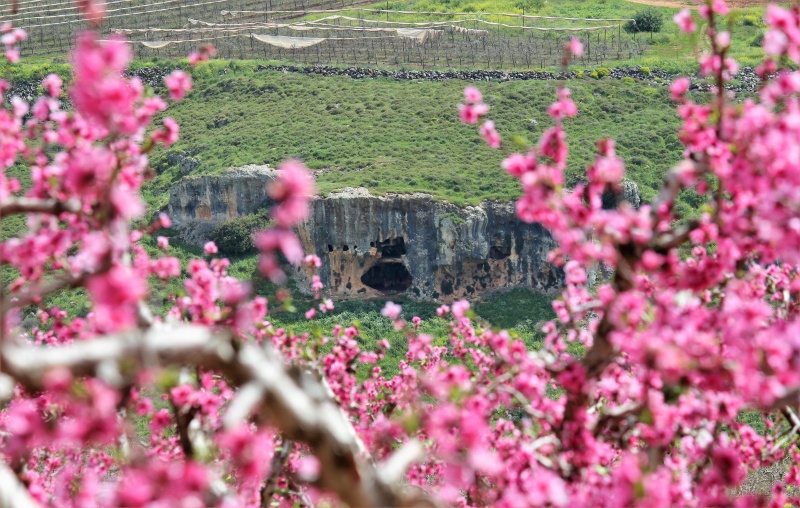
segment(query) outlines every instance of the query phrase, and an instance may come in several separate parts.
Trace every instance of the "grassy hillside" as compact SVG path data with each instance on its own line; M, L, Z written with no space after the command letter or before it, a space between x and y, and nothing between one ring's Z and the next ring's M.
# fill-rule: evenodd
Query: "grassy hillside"
M194 174L213 174L244 164L273 164L290 157L302 158L317 174L318 189L324 193L348 186L364 186L375 192L426 192L457 204L476 203L484 199L516 199L519 185L499 168L502 153L488 148L479 140L476 129L457 120L456 105L467 82L455 80L441 82L376 79L356 80L346 77L325 77L270 71L254 72L251 62L218 62L195 70L195 88L183 103L172 106L167 113L181 124L181 138L171 151L184 151L201 161ZM628 161L629 177L640 184L645 199L652 197L665 171L680 158L682 147L677 138L678 119L666 88L608 79L587 78L568 82L581 113L565 125L573 151L568 173L574 181L594 157L594 140L605 137L617 138L620 155ZM557 81L511 81L479 83L492 110L490 115L504 135L519 135L534 143L551 122L545 111L554 98ZM178 166L169 164L165 152L154 156L154 166L160 174L147 188L147 201L156 209L167 204L169 187L181 178Z

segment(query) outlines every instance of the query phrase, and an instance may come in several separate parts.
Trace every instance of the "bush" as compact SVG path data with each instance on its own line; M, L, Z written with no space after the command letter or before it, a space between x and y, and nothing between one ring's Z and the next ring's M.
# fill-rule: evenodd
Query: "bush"
M600 77L597 71L592 71L594 72L591 72L590 76L595 79L600 79Z
M611 72L608 68L598 68L595 72L597 73L598 79L609 76Z
M253 234L270 226L271 226L271 221L264 211L260 211L255 214L237 217L226 221L217 226L212 235L212 239L216 244L220 252L225 255L242 255L256 252L252 239Z
M754 14L747 14L742 17L742 26L763 26L764 24L762 20L758 15Z
M750 47L760 47L763 45L764 37L764 33L762 32L757 35L753 38L751 40L749 44Z
M654 9L648 9L646 10L637 12L634 16L632 21L627 22L624 26L625 31L629 33L649 32L654 33L660 32L663 26L663 18L661 13Z
M629 85L635 83L635 81L632 77L626 76L622 78L622 82Z
M647 76L649 76L651 75L651 71L650 67L645 66L641 66L639 70L639 71Z

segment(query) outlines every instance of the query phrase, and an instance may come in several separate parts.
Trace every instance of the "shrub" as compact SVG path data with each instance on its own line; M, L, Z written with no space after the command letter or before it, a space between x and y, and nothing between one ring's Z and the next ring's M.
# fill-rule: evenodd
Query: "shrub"
M745 14L741 19L742 25L747 26L763 26L764 24L760 16L753 14Z
M609 76L611 73L609 69L607 68L601 67L596 70L596 72L598 76L598 78L603 78Z
M622 82L629 85L635 83L635 79L629 76L626 76L622 78Z
M253 242L253 234L271 226L271 221L264 211L260 211L255 214L242 216L230 219L222 223L216 227L212 235L212 239L216 244L222 254L227 255L242 255L256 252Z
M641 66L639 70L639 71L647 76L649 76L651 75L651 71L650 67L645 66Z
M765 35L763 32L758 34L750 40L749 45L751 47L762 47L763 45Z
M663 17L660 11L653 9L646 9L635 14L632 21L628 21L624 26L625 31L629 33L650 32L652 41L652 34L655 33L660 32L663 26Z

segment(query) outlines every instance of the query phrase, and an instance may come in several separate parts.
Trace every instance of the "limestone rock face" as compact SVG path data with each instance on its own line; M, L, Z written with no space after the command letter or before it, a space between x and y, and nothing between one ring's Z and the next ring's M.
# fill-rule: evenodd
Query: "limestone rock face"
M267 166L250 165L228 171L220 176L185 177L170 189L170 199L167 212L173 222L173 226L185 242L193 244L201 244L209 239L211 234L216 226L229 219L254 213L261 208L272 206L273 202L267 194L267 186L277 177L277 172Z
M462 297L476 297L499 289L522 286L541 291L555 290L562 285L563 275L560 269L547 262L547 253L556 246L548 231L538 224L524 224L516 218L513 203L484 202L479 206L463 208L434 200L432 196L424 194L373 196L364 188L349 188L313 201L311 218L297 230L307 253L315 253L323 260L320 273L327 290L340 297L373 297L402 293L418 299L450 301ZM308 287L307 275L297 273L301 288Z
M305 253L316 253L322 261L320 275L328 292L339 298L365 298L402 294L416 299L450 301L464 297L475 298L499 290L521 286L544 292L555 291L563 285L563 271L547 261L547 253L556 246L551 234L539 224L526 224L516 218L513 202L484 202L478 206L460 207L436 200L428 194L413 194L374 196L365 188L347 188L342 191L313 199L310 219L297 228ZM273 204L267 193L267 185L277 177L277 172L266 166L246 166L221 175L185 178L171 189L168 212L182 240L200 245L209 239L215 227L228 219L253 213ZM623 200L638 208L640 198L636 183L625 182L620 192L609 197L608 207L616 207ZM295 279L301 290L310 292L310 276L301 268L296 268ZM590 279L596 270L589 269Z

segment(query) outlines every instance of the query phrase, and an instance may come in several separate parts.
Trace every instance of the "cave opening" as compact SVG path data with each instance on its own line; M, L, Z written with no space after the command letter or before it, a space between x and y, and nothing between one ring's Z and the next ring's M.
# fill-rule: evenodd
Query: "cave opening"
M489 254L489 258L497 260L504 259L510 256L511 252L510 251L510 247L500 246L491 246Z
M364 285L381 292L386 293L399 293L404 291L411 287L413 279L410 273L402 263L398 262L382 262L374 265L362 275L361 281Z
M375 242L375 246L381 254L381 257L386 258L398 258L406 254L405 242L403 237L396 237L394 238L389 238L383 241L379 241Z

